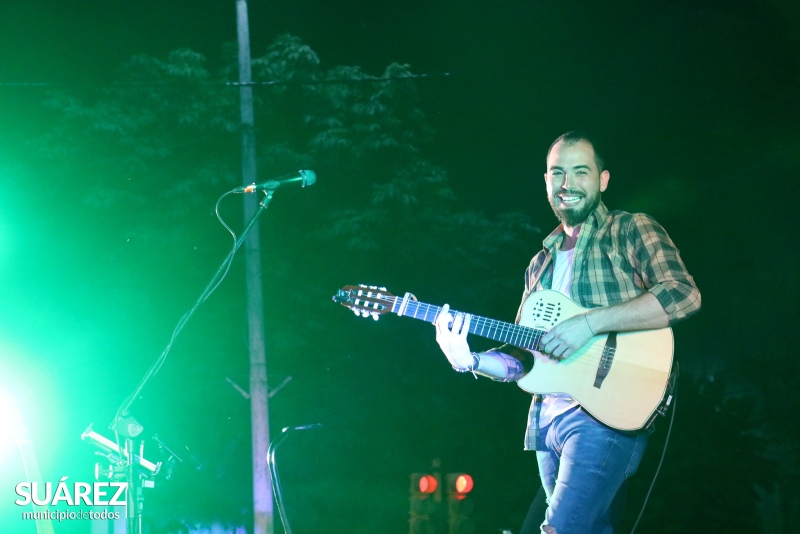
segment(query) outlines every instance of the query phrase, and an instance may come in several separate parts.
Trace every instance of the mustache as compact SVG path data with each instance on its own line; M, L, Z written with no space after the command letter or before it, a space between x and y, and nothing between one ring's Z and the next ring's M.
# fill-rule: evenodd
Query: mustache
M560 195L584 196L585 196L585 193L581 191L575 190L573 190L569 189L571 190L567 190L559 191L553 195L555 196Z

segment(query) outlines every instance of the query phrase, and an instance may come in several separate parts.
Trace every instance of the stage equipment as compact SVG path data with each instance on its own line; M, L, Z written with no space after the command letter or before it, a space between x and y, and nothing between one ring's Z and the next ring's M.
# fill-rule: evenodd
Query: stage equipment
M287 427L283 428L281 434L270 445L268 449L267 462L271 476L273 491L278 507L280 516L285 534L291 534L291 528L287 517L278 474L275 456L277 448L293 433L297 431L320 429L324 427L320 422L292 427Z
M130 414L130 409L147 383L160 370L177 337L202 303L206 301L221 283L229 271L235 254L244 242L249 232L259 217L271 202L275 189L282 186L293 185L306 186L316 183L316 175L313 171L302 170L294 174L262 183L234 188L221 196L216 202L216 213L221 223L231 234L234 241L230 251L190 309L179 319L165 348L148 370L132 393L125 398L117 410L114 418L108 428L115 433L117 443L105 439L115 447L105 452L118 459L115 468L97 470L99 474L109 474L116 477L123 473L128 484L127 527L127 534L141 534L143 501L142 487L153 487L153 482L147 473L156 474L151 469L147 469L143 459L143 443L140 437L144 428ZM246 193L263 191L264 196L258 204L258 208L246 224L244 229L239 237L219 216L219 203L229 195L237 193ZM91 428L83 435L96 445L100 444L108 450L108 443L104 442L99 435L91 431ZM149 461L149 467L156 465Z

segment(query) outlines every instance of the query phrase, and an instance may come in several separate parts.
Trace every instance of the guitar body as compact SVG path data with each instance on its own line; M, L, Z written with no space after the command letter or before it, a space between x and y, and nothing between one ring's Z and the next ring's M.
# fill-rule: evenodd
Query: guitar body
M596 335L587 345L565 360L555 361L533 350L535 362L532 371L517 382L524 391L537 394L564 393L570 395L589 413L604 424L620 430L636 430L644 427L658 408L665 395L672 366L674 344L671 328ZM523 305L520 325L547 331L567 319L588 311L560 293L550 290L543 290L531 294Z

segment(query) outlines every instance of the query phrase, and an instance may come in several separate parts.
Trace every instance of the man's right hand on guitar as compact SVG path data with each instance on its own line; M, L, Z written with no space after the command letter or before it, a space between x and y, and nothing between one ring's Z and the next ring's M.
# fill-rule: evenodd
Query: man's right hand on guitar
M471 315L458 313L454 316L449 313L449 305L445 304L435 322L437 342L450 363L456 369L468 369L473 363L473 357L466 339L468 333L471 320Z

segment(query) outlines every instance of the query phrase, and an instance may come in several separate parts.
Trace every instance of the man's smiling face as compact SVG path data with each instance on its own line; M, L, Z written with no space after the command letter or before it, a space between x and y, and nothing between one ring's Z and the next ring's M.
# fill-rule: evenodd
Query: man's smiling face
M606 190L610 175L607 170L600 171L596 165L594 150L591 144L583 140L572 143L561 141L554 145L547 158L547 171L545 178L548 200L555 214L565 227L573 228L581 224L598 205L600 201L600 193Z

